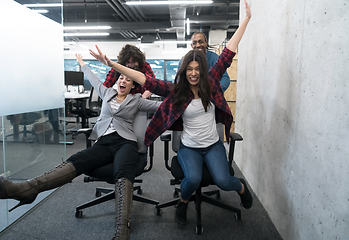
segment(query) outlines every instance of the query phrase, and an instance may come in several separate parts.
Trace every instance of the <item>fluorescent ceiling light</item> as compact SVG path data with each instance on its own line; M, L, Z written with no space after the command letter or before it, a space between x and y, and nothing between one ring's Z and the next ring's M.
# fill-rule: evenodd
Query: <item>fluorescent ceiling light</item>
M64 42L64 45L75 45L77 43L73 41L70 42Z
M188 17L186 21L187 21L187 35L190 35L190 21Z
M49 11L45 9L37 10L32 9L32 11L39 13L48 13Z
M170 43L185 44L189 44L192 42L190 41L184 41L170 40L165 40L163 41L154 41L155 44L163 44Z
M23 4L23 6L30 7L62 7L63 5L63 3L48 3L46 4Z
M63 36L106 36L110 35L110 33L63 33Z
M111 29L111 26L74 26L70 27L63 27L64 30L106 30Z
M206 4L210 4L214 2L211 0L186 1L178 0L170 0L168 1L128 1L124 3L127 5L189 5Z

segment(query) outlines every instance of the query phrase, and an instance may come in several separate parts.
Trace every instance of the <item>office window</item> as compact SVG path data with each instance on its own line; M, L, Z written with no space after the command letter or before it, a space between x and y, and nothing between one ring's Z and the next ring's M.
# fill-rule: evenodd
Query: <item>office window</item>
M64 70L67 71L80 71L80 67L77 61L72 59L66 59L68 60L64 60Z
M155 77L161 80L165 80L164 67L164 60L147 60L147 61L150 65L155 75Z
M107 66L96 60L85 60L86 65L90 68L95 75L100 79L100 81L104 82L107 75L111 68ZM68 59L64 60L64 70L67 71L81 71L80 66L78 63L75 59ZM84 83L85 90L89 90L91 89L91 85L85 76L84 81L85 79L85 85Z
M111 68L105 65L98 61L94 60L88 60L84 61L89 67L92 71L100 80L100 81L104 82L107 75ZM113 61L115 61L114 59Z
M166 80L169 81L174 82L175 77L177 73L178 69L179 60L167 60L165 61L166 69L165 67Z

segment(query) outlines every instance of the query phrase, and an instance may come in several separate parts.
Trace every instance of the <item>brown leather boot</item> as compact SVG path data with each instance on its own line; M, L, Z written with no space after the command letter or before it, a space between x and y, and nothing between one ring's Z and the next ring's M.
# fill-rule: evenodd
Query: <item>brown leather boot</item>
M76 176L76 172L75 168L72 163L63 162L57 166L52 170L32 179L26 181L18 182L14 182L6 179L0 176L0 199L14 199L20 201L16 206L9 210L9 212L22 205L27 204L31 204L36 198L39 193L48 190L61 186L71 181Z
M116 220L115 227L115 232L112 240L128 240L130 236L130 220L132 204L133 190L133 185L127 178L122 178L117 180L115 187Z

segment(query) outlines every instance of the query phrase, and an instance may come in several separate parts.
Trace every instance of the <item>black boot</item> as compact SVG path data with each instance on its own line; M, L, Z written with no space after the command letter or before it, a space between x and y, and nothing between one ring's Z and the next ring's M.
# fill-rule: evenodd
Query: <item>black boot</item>
M116 215L115 232L112 240L128 240L130 235L130 220L132 203L133 191L133 185L127 178L122 178L117 180L115 187L115 197Z
M36 199L37 195L41 192L59 187L71 181L76 176L76 172L75 168L72 163L63 162L57 166L52 170L32 179L26 181L18 182L14 182L6 179L0 176L0 199L14 199L20 201L16 206L9 210L10 212L16 208L22 205L26 204L30 204Z
M176 211L175 216L176 222L183 225L186 224L187 220L187 211L188 203L181 201L181 199L180 198L176 207Z
M240 194L241 201L240 205L247 209L251 208L253 203L253 199L251 194L244 179L240 178L239 177L240 182L244 185L244 191L241 195L238 191L239 196Z

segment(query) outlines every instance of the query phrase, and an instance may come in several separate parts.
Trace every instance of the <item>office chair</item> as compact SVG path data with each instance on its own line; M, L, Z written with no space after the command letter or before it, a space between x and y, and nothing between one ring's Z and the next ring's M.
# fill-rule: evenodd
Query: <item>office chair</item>
M89 118L97 117L99 116L102 103L102 101L99 97L98 94L94 88L92 87L91 89L90 96L88 99L87 105L84 101L84 99L80 100L76 100L75 104L80 105L75 108L77 109L71 109L70 112L71 113L81 118L83 128L88 128L89 126Z
M203 202L234 212L237 220L241 220L241 210L232 206L226 204L218 200L216 200L220 198L220 191L218 190L203 192L201 188L211 185L215 185L213 180L205 163L203 169L202 180L200 186L196 191L190 198L189 202L194 201L196 205L197 217L196 234L203 234L203 229L201 221L201 203ZM164 143L164 158L166 167L171 173L174 178L170 180L170 185L179 185L184 177L184 174L176 156L172 157L171 166L169 166L169 143L171 140L171 134L163 134L160 138ZM232 167L234 150L235 146L235 142L243 140L243 138L237 133L230 133L230 138L229 153L228 158L230 175L234 176L234 171ZM164 208L177 205L179 199L179 195L180 189L175 187L174 195L175 199L158 205L156 207L156 214L159 215L161 214L161 209ZM172 149L175 153L179 149L181 136L181 131L172 131ZM220 122L217 126L217 130L221 141L224 141L224 131L223 126ZM216 199L210 197L216 195Z
M149 165L147 162L147 148L144 144L144 138L145 132L147 125L147 112L139 111L136 116L134 120L133 125L134 131L137 137L139 156L140 158L136 173L136 178L142 174L151 170L153 165L153 161L154 151L153 144L149 148ZM115 198L115 189L111 188L96 188L96 192L95 195L97 198L79 206L76 209L75 215L78 219L82 217L82 209L83 209L102 203ZM115 184L115 180L113 177L113 163L109 164L101 167L94 170L85 174L88 175L84 178L84 182L103 181L111 184ZM134 191L137 190L137 195L133 194L133 200L146 203L156 205L160 202L139 195L143 194L140 186L134 186ZM88 138L92 130L93 129L82 129L78 131L85 134L86 138L86 146L89 147L91 146L91 142ZM135 179L134 183L140 183L143 181L140 179ZM103 192L107 194L102 196L101 196Z
M19 139L19 134L22 133L23 135L23 140L26 140L27 136L28 132L29 133L33 134L33 132L27 129L27 126L35 123L42 117L40 113L36 112L31 112L27 113L23 113L14 115L11 115L7 116L7 118L13 126L13 134L8 134L10 135L5 136L5 138L12 136L14 141L18 141ZM19 126L23 126L23 130L19 132Z

